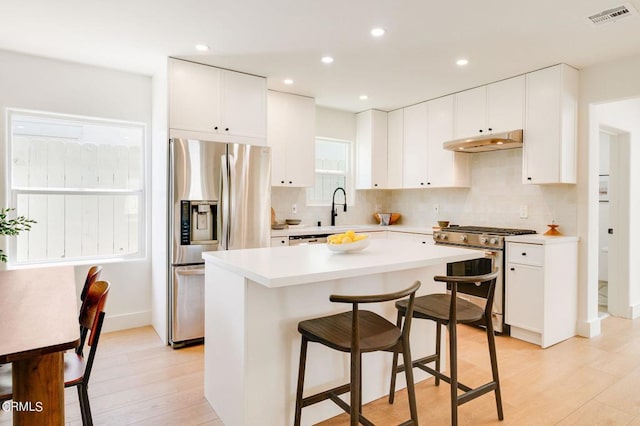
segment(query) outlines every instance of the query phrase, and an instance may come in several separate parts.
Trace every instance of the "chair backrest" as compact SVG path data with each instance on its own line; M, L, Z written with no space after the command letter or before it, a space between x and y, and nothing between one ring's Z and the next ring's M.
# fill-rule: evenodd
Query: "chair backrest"
M486 299L485 310L485 314L490 315L493 303L497 278L500 273L498 267L492 272L484 275L468 276L435 276L433 280L447 283L447 289L451 290L451 294L457 296L457 293L464 293L469 294Z
M378 303L396 300L409 296L409 301L407 307L407 313L401 329L403 338L408 338L410 331L415 295L421 285L420 281L415 281L412 285L405 289L396 292L383 294L350 296L346 295L330 295L330 301L340 303L348 303L352 304L352 351L359 351L359 325L357 311L358 313L358 305L362 303Z
M105 315L105 307L111 284L107 281L97 281L88 288L85 300L83 302L80 314L79 321L82 335L81 342L76 350L76 354L83 355L86 332L90 333L87 343L91 347L88 358L86 358L85 369L83 379L86 383L88 381L97 348L103 322Z
M87 292L90 286L99 279L102 269L102 267L98 265L94 265L88 270L84 285L80 297L81 301L85 300Z

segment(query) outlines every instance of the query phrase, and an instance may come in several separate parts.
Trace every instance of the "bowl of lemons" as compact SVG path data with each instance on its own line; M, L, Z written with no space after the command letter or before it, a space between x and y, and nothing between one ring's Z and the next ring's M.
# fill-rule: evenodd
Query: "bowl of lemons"
M327 237L327 246L331 251L338 252L352 252L359 251L365 248L369 245L369 236L365 234L356 234L354 231L350 230L340 234L334 234Z

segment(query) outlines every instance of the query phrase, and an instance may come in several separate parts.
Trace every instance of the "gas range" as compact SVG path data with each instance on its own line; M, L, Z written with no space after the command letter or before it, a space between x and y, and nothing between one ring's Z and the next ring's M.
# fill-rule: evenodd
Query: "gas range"
M537 232L533 230L506 228L475 226L454 226L456 225L434 231L433 236L436 244L454 245L472 248L482 248L494 250L504 250L504 240L505 236L532 234Z

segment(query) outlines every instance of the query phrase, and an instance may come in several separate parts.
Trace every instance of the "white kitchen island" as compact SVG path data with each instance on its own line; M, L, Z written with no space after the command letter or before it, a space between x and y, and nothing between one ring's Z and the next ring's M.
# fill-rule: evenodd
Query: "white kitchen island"
M432 276L446 273L446 263L476 258L483 255L482 251L422 244L410 241L380 240L373 239L364 251L349 253L333 253L324 245L315 245L209 252L202 254L205 261L205 396L226 426L246 425L281 426L293 423L300 344L298 321L352 309L350 305L330 303L330 294L375 294L395 291L407 287L416 280L423 282L418 295L444 291L443 283L433 283ZM349 356L318 344L310 343L308 348L305 388L305 396L349 381ZM391 353L373 353L363 355L363 402L368 402L388 394L391 365ZM434 351L435 326L429 321L414 321L412 327L412 352L415 359ZM307 426L343 412L333 403L326 401L303 409L302 422ZM361 307L374 310L394 322L396 318L395 306L391 303ZM404 375L398 375L399 388L404 386ZM416 372L416 381L427 377Z

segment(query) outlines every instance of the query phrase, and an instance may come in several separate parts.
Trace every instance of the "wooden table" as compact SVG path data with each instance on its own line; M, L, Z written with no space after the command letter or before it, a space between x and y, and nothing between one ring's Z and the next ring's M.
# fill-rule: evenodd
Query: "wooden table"
M79 330L76 288L73 267L56 267L54 268L40 268L6 271L0 271L0 363L13 363L13 400L16 404L12 407L14 425L36 424L43 425L64 425L64 366L63 351L79 346Z

